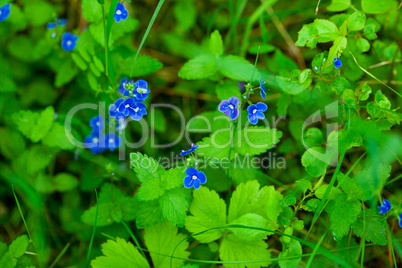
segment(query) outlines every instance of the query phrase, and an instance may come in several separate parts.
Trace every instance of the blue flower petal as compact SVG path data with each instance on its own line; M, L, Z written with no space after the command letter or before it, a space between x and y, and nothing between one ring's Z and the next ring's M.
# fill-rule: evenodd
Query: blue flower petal
M195 176L197 176L199 171L195 168L193 167L189 167L188 169L187 167L186 174L189 176L197 175Z
M200 171L198 174L198 178L201 184L202 184L206 183L207 179L204 173L205 172Z
M184 185L186 188L190 188L194 185L194 181L191 176L186 176L184 179Z

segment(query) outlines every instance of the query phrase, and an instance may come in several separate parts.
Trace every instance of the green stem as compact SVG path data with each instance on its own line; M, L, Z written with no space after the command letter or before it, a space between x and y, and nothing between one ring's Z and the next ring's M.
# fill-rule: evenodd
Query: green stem
M147 260L146 256L143 250L134 234L125 222L122 219L120 220L123 225L127 231L130 235L130 236L133 240L136 246L139 250L142 255L145 259L146 260Z

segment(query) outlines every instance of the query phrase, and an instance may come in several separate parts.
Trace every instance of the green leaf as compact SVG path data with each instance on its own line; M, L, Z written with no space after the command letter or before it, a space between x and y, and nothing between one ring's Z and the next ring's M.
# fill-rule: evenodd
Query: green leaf
M147 261L139 252L130 242L126 242L124 239L117 237L115 241L111 240L107 240L107 242L102 244L101 246L104 256L98 257L90 262L93 268L107 268L111 267L122 268L133 267L144 268L148 268L150 267Z
M74 144L69 141L73 139L71 132L67 131L65 131L65 128L60 124L56 122L53 122L52 127L48 133L44 136L42 140L43 144L44 144L51 147L58 147L64 150L71 150L75 148Z
M241 81L250 81L253 75L253 81L257 81L260 76L261 76L257 69L254 71L254 65L249 62L243 58L238 56L231 55L227 56L219 58L219 69L221 73L225 76L234 80ZM253 73L254 72L254 76Z
M85 71L88 67L86 63L80 56L78 53L73 52L71 55L71 56L73 60L76 64L81 70Z
M35 26L40 26L45 24L51 20L52 19L52 15L55 11L55 6L52 5L46 1L29 1L24 4L24 9L25 17L29 23Z
M194 197L189 210L192 216L188 216L186 223L186 227L190 232L195 233L201 232L206 230L210 228L219 227L225 226L226 222L226 205L225 203L214 190L210 190L205 187L201 187L192 193ZM224 229L219 229L215 230L212 230L197 236L193 237L202 243L209 243L214 241L218 239L222 236Z
M357 221L357 217L361 211L361 204L358 200L350 201L349 202L347 194L341 194L333 201L334 203L332 208L330 212L329 212L331 224L330 228L335 239L339 240L345 235L349 232L351 225Z
M178 74L181 78L189 80L204 79L209 77L213 75L217 72L218 64L215 55L209 54L202 54L187 62L180 70Z
M356 41L356 45L361 52L365 52L369 51L371 46L369 42L364 38L357 38Z
M135 77L139 77L147 75L152 73L158 70L163 67L163 64L158 60L149 56L145 55L138 55L133 72L132 76ZM123 58L122 57L121 62L118 66L118 71L122 73L123 74L129 75L130 69L134 58L133 56L131 57Z
M170 223L167 222L157 225L145 230L144 240L147 247L150 252L151 257L153 262L153 267L164 268L171 268L170 263L171 259L170 257L174 250L174 256L180 258L189 258L190 252L186 251L189 245L188 241L181 241L186 238L186 235L178 233L178 228ZM173 259L172 263L172 267L177 267L183 264L184 260L177 259ZM180 245L175 249L175 248L180 242ZM159 254L164 254L164 256Z
M271 223L271 227L275 226L278 222L278 218L281 213L283 209L280 204L280 202L283 198L282 194L280 192L276 191L275 190L274 186L269 186L268 189L268 196L266 206L266 212L267 218Z
M187 196L186 189L183 188L179 189L175 189L167 191L159 200L159 204L162 211L163 216L169 221L174 224L180 226L178 227L183 227L185 223L187 217L186 213L189 207L189 204L187 200Z
M332 0L331 4L327 7L328 12L329 11L336 12L343 11L347 9L351 6L351 0Z
M304 195L309 189L311 192L312 188L312 185L310 181L306 179L300 179L302 180L297 180L296 182L298 187L303 193Z
M54 118L54 110L52 106L49 106L39 114L31 111L21 111L18 113L13 115L13 119L17 126L20 131L33 142L37 142L41 140L49 131L52 126Z
M343 36L338 36L335 40L333 45L330 49L329 51L328 60L325 65L327 66L331 64L333 64L333 59L341 56L343 50L346 48L347 44L347 38Z
M338 29L334 23L327 20L320 19L316 19L314 22L303 26L303 28L299 31L298 35L298 39L296 43L297 46L306 46L311 48L315 48L317 43L325 43L330 41L334 41L338 35Z
M209 43L209 49L210 53L220 55L224 54L223 53L223 43L222 38L218 30L215 30L215 31L211 33L211 35Z
M384 0L380 1L374 0L361 0L361 2L362 8L364 13L369 14L378 14L385 13L393 6L394 2L393 0Z
M247 226L259 228L266 228L267 224L267 220L263 217L257 214L252 213L248 213L241 216L235 220L231 222L230 223L230 224ZM266 238L269 233L267 232L253 229L245 228L229 228L237 237L243 240L248 241L254 240L257 239L266 239Z
M364 29L364 35L367 39L372 40L377 38L377 36L376 32L377 32L380 30L381 26L377 21L372 18L368 18L366 22L366 25Z
M12 268L16 267L18 260L12 257L9 252L6 252L0 259L0 267L5 268Z
M97 226L104 226L109 225L115 222L120 222L121 219L125 221L129 221L134 220L137 212L138 200L137 202L135 198L126 196L116 187L106 183L102 187L99 195L98 206L98 211ZM96 204L89 209L85 211L81 217L81 220L85 223L89 225L93 225L95 220L96 212ZM112 190L113 192L113 199L112 196Z
M82 3L82 14L87 21L92 23L101 21L103 17L103 15L101 5L96 1L98 0L83 0Z
M347 107L352 108L356 108L357 106L356 98L353 90L349 89L347 89L343 91L342 97L344 102L347 106Z
M53 181L54 189L61 192L69 191L73 189L78 186L79 182L77 178L68 173L58 173L53 179Z
M233 96L235 96L239 98L241 98L241 94L239 89L237 83L234 82L230 80L226 80L222 83L217 85L215 89L216 90L216 94L220 100L226 100Z
M326 185L322 185L315 190L315 196L320 199L322 199L329 185L325 184ZM333 200L337 198L342 192L342 191L335 187L332 187L327 198L329 200Z
M302 164L306 169L307 173L314 177L318 177L322 175L326 169L328 164L324 162L317 158L314 154L321 154L325 153L325 152L324 148L320 147L312 147L307 150L303 155L301 160Z
M364 238L369 242L370 242L384 246L387 244L386 219L384 216L379 215L376 209L368 209L361 212L359 216L357 221L352 225L352 229L355 234L359 237ZM365 218L363 217L365 213Z
M198 154L204 157L210 157L214 159L220 159L229 157L229 153L231 150L230 158L233 159L237 153L250 156L261 154L272 148L279 140L282 136L282 132L272 129L263 127L254 126L243 129L243 131L236 132L233 143L234 149L230 150L231 142L231 133L229 128L223 129L217 131L209 137L204 138L202 141L197 143L200 146L197 150Z
M365 25L366 19L366 17L364 13L360 11L357 11L353 13L348 19L347 25L349 32L363 30Z
M279 254L278 258L283 258L302 255L302 248L300 242L299 242L295 240L291 239L288 243L283 245L283 249L281 253ZM299 257L299 258L279 260L279 266L282 268L290 268L297 267L300 261L301 261L301 257Z
M27 235L23 235L18 237L10 244L8 251L13 258L19 258L24 255L24 254L28 247L29 243L28 237Z
M154 201L146 202L141 202L138 207L138 210L136 220L136 225L138 229L147 228L163 222L165 221L165 219L162 213L162 211L159 205L158 200L152 200Z
M360 101L364 101L368 99L369 96L372 91L370 86L367 85L367 82L366 82L362 84L361 84L357 87L355 91L355 95L358 96L358 100Z
M136 198L141 201L150 201L156 199L157 199L165 193L165 189L162 184L161 179L157 178L153 178L143 182L136 195Z
M249 182L239 184L236 188L231 197L230 201L230 205L228 213L228 222L232 222L243 215L250 213L258 214L259 215L265 217L266 213L266 206L268 198L276 192L271 190L267 186L260 189L260 185L257 180L247 181Z
M267 248L267 244L263 240L245 241L238 238L233 234L229 234L223 238L220 248L219 252L220 252L219 256L222 261L246 261L259 260L270 259L271 255ZM223 263L226 268L246 268L246 264L248 268L256 268L265 267L270 264L269 260L256 263L250 263L245 264L243 263L235 264Z
M382 164L365 169L356 174L352 179L348 177L344 176L337 178L340 180L340 184L343 190L349 197L349 199L358 199L362 201L366 201L371 199L375 197L380 192L384 185L388 177L390 176L391 166Z
M66 60L68 61L64 61L57 71L56 79L55 81L55 85L56 87L60 87L66 84L72 80L79 72L71 60Z
M301 93L307 89L311 83L312 81L311 77L307 78L302 84L298 78L297 79L296 81L292 78L277 76L275 78L281 90L289 94L294 95ZM301 73L300 70L299 73Z
M184 167L176 167L178 168L173 168L168 170L164 172L161 178L161 182L164 188L167 190L176 189L174 188L182 187L184 178L186 176L185 173L186 168Z
M303 139L306 145L306 146L311 147L320 146L323 142L324 138L321 130L317 128L309 128L306 132L303 137L305 139Z
M132 153L130 154L131 164L140 182L144 182L153 178L160 178L165 172L165 171L159 164L156 160L151 157L149 157L145 154L143 155L140 153Z

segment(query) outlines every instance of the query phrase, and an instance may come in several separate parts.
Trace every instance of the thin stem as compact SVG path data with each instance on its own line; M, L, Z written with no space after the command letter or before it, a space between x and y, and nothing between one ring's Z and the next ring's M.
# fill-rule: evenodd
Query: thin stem
M105 65L106 75L109 79L110 80L109 76L108 67L108 44L106 26L105 16L104 5L101 5L102 9L103 23L104 31L105 49L105 59L106 67Z

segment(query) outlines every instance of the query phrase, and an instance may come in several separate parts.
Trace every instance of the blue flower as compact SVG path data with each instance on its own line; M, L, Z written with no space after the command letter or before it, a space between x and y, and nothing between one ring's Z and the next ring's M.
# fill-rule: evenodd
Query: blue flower
M114 18L117 23L123 20L127 19L128 15L128 12L122 3L118 2L114 16Z
M191 153L196 150L199 146L197 145L192 145L192 147L190 149L186 150L181 150L183 151L179 154L182 156L184 156Z
M11 3L10 5L9 3L4 5L0 8L0 22L1 22L8 18L10 14L11 10L10 12Z
M58 17L54 23L48 23L47 25L47 29L52 29L62 26L66 24L66 19L60 19Z
M218 110L224 113L226 117L227 116L230 115L231 120L235 120L238 116L239 115L239 111L237 108L239 101L237 97L232 97L227 100L223 100L219 105Z
M144 80L138 80L138 81L134 83L134 89L132 93L136 99L137 101L141 102L145 100L150 92L150 91L148 88L148 83Z
M101 132L104 128L104 121L102 116L100 115L93 117L90 121L90 125L93 129L93 131L97 132Z
M402 229L402 213L400 213L399 216L399 225Z
M121 143L121 140L119 136L114 133L109 133L105 136L106 146L110 151L114 151L114 149L120 147Z
M118 111L118 107L124 102L124 99L122 98L118 98L120 99L116 100L114 104L110 105L109 110L109 115L114 118L118 121L119 121L125 118L126 116L122 113Z
M101 133L94 131L92 131L90 135L85 138L84 145L86 148L90 149L92 153L97 154L98 154L106 150L105 140L105 136Z
M184 179L184 185L186 188L190 188L194 186L195 189L199 189L200 185L206 183L207 179L204 173L200 171L193 167L189 167L186 171L187 176Z
M138 102L136 102L134 98L131 97L125 100L118 106L117 111L121 113L125 116L129 116L134 120L139 120L143 117L142 116L147 114L146 110L146 106L142 103Z
M379 209L379 211L380 209L379 214L385 214L390 211L391 207L391 203L387 200L384 199L382 202L383 205L382 206L378 206Z
M78 40L78 36L76 36L70 33L67 32L62 35L62 41L61 45L64 50L68 52L73 50L76 46L76 41Z
M265 103L259 102L259 103L248 106L248 118L251 124L255 125L258 123L258 119L265 119L265 115L262 113L266 111L268 107L267 106Z
M342 65L342 61L338 58L334 58L334 65L336 69L337 67L337 69L341 67Z
M260 87L261 91L260 92L262 98L265 99L265 94L266 94L265 92L266 88L264 86L265 82L263 81L261 77L259 79Z
M127 91L126 87L128 83L132 83L132 81L130 81L126 78L122 78L124 79L121 79L120 84L118 90L118 92L124 96L128 96L130 95L128 89Z

